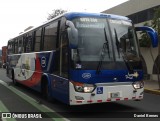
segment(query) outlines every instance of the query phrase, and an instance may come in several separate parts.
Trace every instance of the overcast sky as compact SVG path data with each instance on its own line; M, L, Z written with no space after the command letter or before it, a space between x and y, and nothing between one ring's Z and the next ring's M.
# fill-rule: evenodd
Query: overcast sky
M18 35L19 33L24 31L28 26L36 26L46 21L47 19L48 14L52 12L52 10L61 8L61 9L69 11L75 11L97 12L101 12L112 7L127 1L128 0L0 0L0 48L7 45L7 41L11 38Z

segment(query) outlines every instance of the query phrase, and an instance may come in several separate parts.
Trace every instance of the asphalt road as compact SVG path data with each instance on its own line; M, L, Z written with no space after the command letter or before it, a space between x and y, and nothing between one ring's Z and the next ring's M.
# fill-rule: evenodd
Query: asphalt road
M48 102L40 97L42 95L21 85L19 86L13 86L10 79L6 76L5 71L4 69L0 69L0 80L1 80L9 85L5 85L1 83L0 84L0 101L3 101L4 105L7 101L8 105L5 106L10 110L8 111L17 112L47 112L50 116L50 113L54 114L58 114L61 118L57 119L60 120L69 120L78 121L87 120L88 121L106 120L106 119L110 121L114 120L121 121L128 121L128 118L132 120L133 121L156 121L160 120L160 96L152 94L144 93L144 99L141 101L123 101L107 103L77 106L69 106L62 103L58 101L52 102ZM146 115L149 114L148 116L157 116L157 114L159 118L147 118ZM139 118L135 118L134 116L140 116ZM53 120L58 120L55 118L53 118ZM143 118L144 114L146 118ZM22 91L24 95L21 94ZM1 111L1 106L0 109ZM52 113L55 112L57 113ZM40 119L35 119L38 120Z

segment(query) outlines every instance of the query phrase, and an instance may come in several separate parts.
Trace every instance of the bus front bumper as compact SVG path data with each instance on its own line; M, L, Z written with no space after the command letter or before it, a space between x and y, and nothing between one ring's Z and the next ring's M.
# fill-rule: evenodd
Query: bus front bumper
M69 86L70 90L70 96L69 94L70 100L70 105L77 105L90 104L99 103L112 102L117 101L138 100L142 100L143 98L143 96L144 88L136 89L133 87L133 83L132 82L118 83L98 83L97 82L96 87L92 93L88 93L76 92L73 84L70 82Z

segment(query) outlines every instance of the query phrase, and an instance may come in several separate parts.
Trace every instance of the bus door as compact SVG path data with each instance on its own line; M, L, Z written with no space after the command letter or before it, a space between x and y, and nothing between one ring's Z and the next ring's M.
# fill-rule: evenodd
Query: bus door
M59 34L60 34L59 38L58 49L56 53L57 53L56 58L56 65L58 68L58 73L56 73L57 77L55 77L55 82L56 80L55 87L56 94L57 96L55 97L61 98L59 99L65 103L69 103L69 91L68 74L68 48L67 33L65 29L65 20L66 19L62 18L61 23L60 29L61 27Z

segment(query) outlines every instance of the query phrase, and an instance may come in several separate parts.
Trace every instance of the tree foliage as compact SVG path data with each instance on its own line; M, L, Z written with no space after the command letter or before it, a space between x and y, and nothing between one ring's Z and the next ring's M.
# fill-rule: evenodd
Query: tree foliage
M148 32L143 32L139 33L141 34L141 39L139 39L140 48L141 47L150 47L151 46L151 42L149 37L147 33ZM143 24L145 25L143 26L150 26L147 22Z
M154 15L154 16L152 20L151 19L151 24L147 23L144 24L144 26L149 26L153 28L158 32L158 37L160 41L160 7L156 9L155 8ZM141 33L140 46L143 47L150 47L151 46L151 42L148 36L145 32L143 32Z
M56 17L57 16L58 16L68 11L60 9L55 9L55 11L54 9L52 13L48 15L47 20L49 20Z
M158 33L158 37L160 41L160 7L156 9L155 10L154 17L152 21L152 26Z

